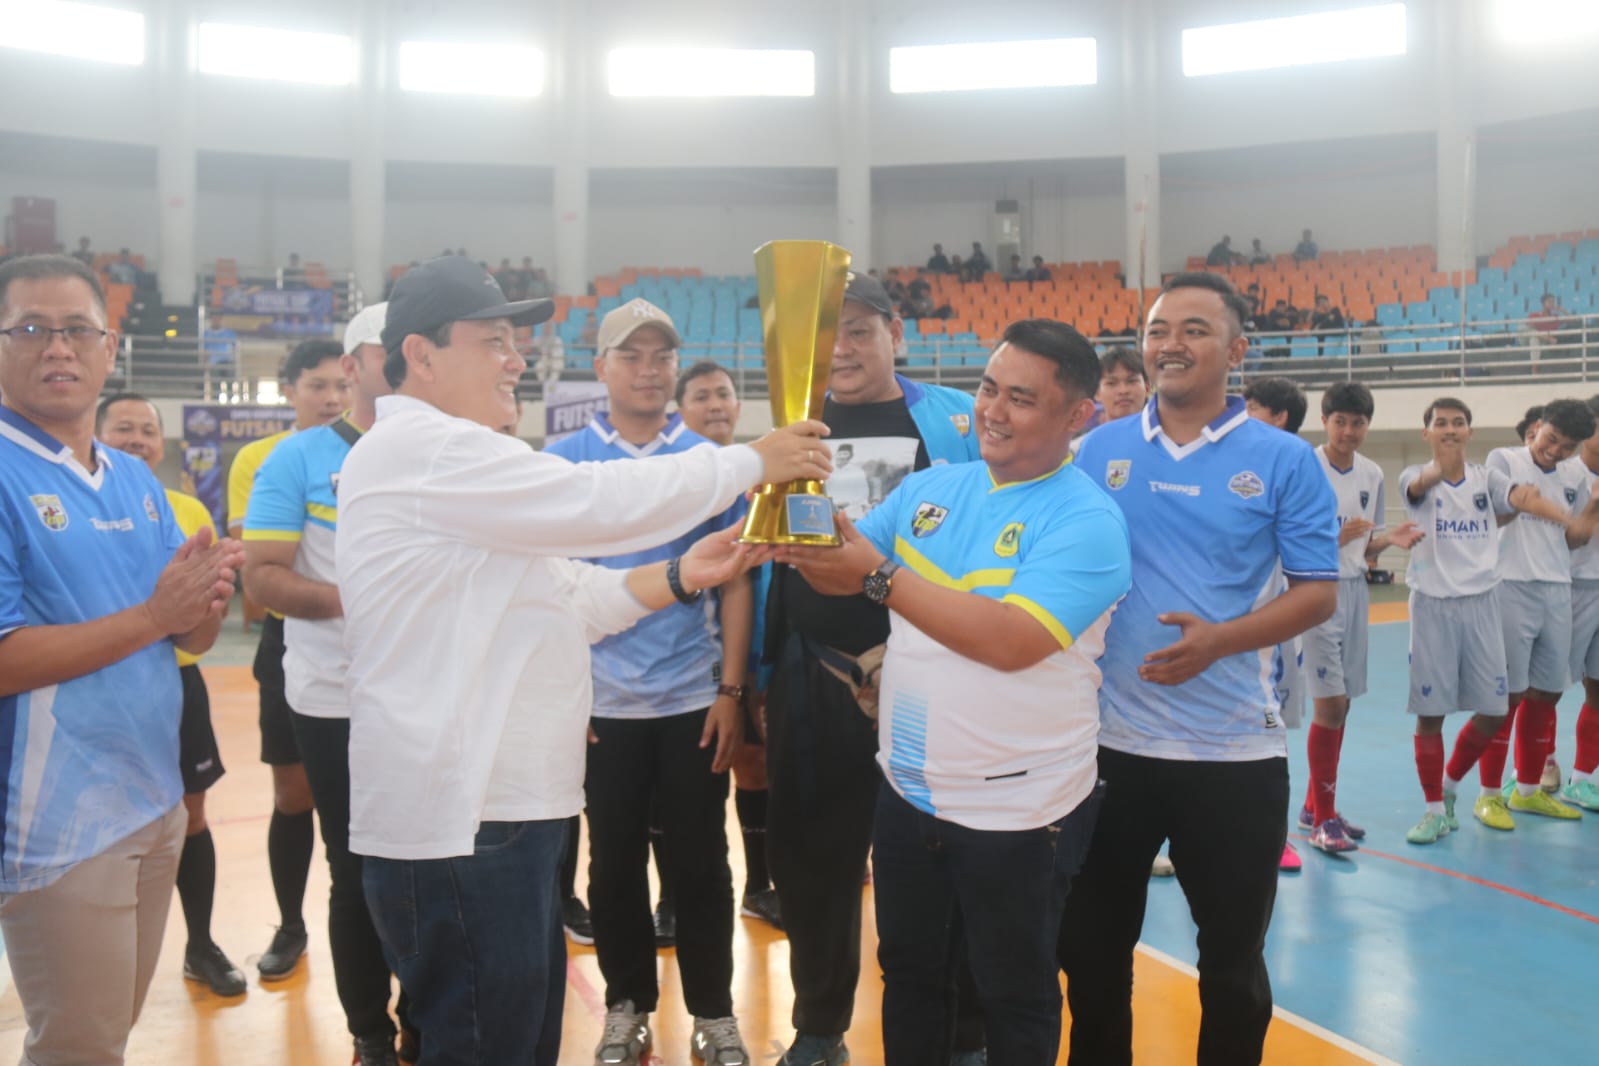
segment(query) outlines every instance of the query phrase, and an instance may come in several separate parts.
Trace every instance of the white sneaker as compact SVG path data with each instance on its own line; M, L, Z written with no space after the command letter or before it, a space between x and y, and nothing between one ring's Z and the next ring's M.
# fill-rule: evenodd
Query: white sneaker
M1556 793L1560 791L1563 781L1561 769L1555 758L1551 755L1546 760L1540 780L1540 786L1543 791L1549 793Z
M596 1050L594 1060L595 1066L639 1066L653 1041L647 1022L647 1013L637 1009L632 1001L623 1001L608 1008L605 1017L601 1040Z
M695 1017L691 1044L694 1057L706 1066L749 1066L750 1060L749 1054L741 1038L735 1018L731 1016L713 1019Z

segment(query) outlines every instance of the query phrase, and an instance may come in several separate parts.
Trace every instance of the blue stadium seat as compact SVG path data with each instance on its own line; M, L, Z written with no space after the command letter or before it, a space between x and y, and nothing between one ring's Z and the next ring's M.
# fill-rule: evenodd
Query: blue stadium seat
M1319 356L1319 339L1313 335L1295 336L1290 340L1290 353L1293 358L1314 357Z

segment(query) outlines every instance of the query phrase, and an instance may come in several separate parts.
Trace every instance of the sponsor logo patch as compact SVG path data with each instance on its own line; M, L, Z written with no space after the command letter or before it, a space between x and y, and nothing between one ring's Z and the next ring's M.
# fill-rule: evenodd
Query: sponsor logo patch
M1251 471L1243 471L1233 476L1228 485L1229 490L1245 500L1260 496L1264 493L1264 484L1260 477Z
M1489 505L1489 500L1487 492L1480 492L1473 495L1473 503L1477 510L1487 512Z
M1359 494L1360 507L1363 510L1369 506L1370 500L1370 494L1369 490L1361 490Z
M924 538L933 534L941 525L948 513L948 509L929 502L920 502L914 515L912 525L913 536L917 538Z
M1123 459L1108 461L1106 469L1106 485L1113 490L1119 490L1127 485L1130 475L1131 460Z
M952 423L957 432L963 437L969 436L971 425L971 420L969 415L962 413L957 413L949 416Z
M994 544L994 551L997 556L1004 558L1009 558L1016 555L1019 547L1019 539L1024 529L1023 523L1010 523L1005 526Z
M42 523L53 532L60 532L67 528L69 520L58 496L54 494L39 494L30 496L30 501L34 506Z

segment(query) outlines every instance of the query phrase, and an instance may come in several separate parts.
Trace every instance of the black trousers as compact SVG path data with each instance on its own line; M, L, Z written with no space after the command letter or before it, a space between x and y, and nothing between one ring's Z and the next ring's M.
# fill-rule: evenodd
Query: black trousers
M349 851L350 794L349 749L350 720L307 716L296 712L292 716L293 728L315 804L330 872L329 937L336 989L352 1036L361 1037L392 1035L395 1028L387 1012L391 990L390 971L365 898L362 873L362 857Z
M791 634L785 641L767 694L769 791L767 845L771 877L780 899L785 930L790 943L790 968L794 992L793 1025L798 1032L821 1035L843 1034L850 1026L860 966L862 892L881 775L876 763L877 737L874 723L863 714L849 689L806 653L802 638Z
M733 892L725 825L730 776L710 772L715 747L699 748L707 709L658 719L590 719L599 742L588 746L585 790L590 838L589 904L607 1006L631 999L639 1010L654 1011L658 1003L656 950L647 876L652 799L659 814L671 860L661 873L671 880L677 915L677 957L687 1009L696 1017L718 1018L731 1015Z
M1059 956L1068 981L1067 996L1071 1016L1070 1059L1071 1066L1129 1066L1132 1062L1132 1014L1133 952L1143 924L1151 863L1165 840L1197 929L1199 986L1202 1014L1196 1062L1200 1066L1244 1066L1260 1062L1273 1004L1263 949L1278 886L1278 867L1286 836L1289 783L1285 757L1243 762L1195 762L1142 757L1100 748L1098 770L1108 787L1087 858L1071 888L1060 931Z

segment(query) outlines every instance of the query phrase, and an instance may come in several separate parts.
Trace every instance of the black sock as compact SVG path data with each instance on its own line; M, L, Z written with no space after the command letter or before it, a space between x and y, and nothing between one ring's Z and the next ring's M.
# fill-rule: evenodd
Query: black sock
M577 869L581 827L581 815L574 815L567 822L566 849L562 864L560 885L563 902L576 896L575 881Z
M735 789L735 807L742 833L746 865L745 893L762 892L770 887L766 850L767 790Z
M314 827L313 812L309 811L299 814L287 814L274 809L269 825L268 854L270 873L283 927L304 928L303 904L314 844Z
M185 838L175 881L187 928L189 947L205 947L211 944L210 926L214 900L216 877L216 852L211 832L208 828Z

